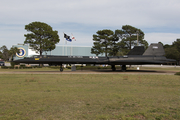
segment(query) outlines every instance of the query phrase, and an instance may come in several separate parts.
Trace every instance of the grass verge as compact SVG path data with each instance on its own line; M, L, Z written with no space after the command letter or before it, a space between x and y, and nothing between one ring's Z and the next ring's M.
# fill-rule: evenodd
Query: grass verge
M71 74L67 75L63 74L55 75L36 75L32 74L28 75L11 75L1 75L0 78L0 119L6 120L7 119L48 120L51 119L72 119L76 120L83 119L87 119L91 120L94 119L98 120L109 119L135 119L139 120L148 119L156 120L171 119L180 119L180 77L173 75L125 75L121 74L109 75L80 75Z

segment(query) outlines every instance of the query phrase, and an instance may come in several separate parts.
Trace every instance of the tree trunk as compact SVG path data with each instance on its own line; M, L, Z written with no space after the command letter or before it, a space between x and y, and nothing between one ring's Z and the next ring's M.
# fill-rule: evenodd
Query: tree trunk
M40 58L42 55L42 50L40 50ZM40 67L44 66L42 65L44 64L39 64Z

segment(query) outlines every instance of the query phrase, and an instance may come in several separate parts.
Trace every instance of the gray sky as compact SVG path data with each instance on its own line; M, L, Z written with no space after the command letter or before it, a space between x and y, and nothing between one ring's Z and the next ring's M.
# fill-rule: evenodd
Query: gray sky
M57 30L60 37L60 43L57 45L64 45L63 36L63 32L69 35L73 34L76 39L77 40L72 42L72 45L81 46L93 46L92 34L96 34L97 30L110 29L114 31L117 29L121 29L123 25L130 25L137 28L142 30L145 34L145 40L147 40L149 44L152 43L161 42L164 44L171 44L178 38L180 38L180 25L179 23L180 17L179 13L180 9L180 0L0 0L0 47L5 45L9 48L13 45L19 43L23 43L25 39L24 35L28 32L24 29L25 25L35 21L44 22L48 24L53 27L53 30ZM70 43L67 44L70 45Z

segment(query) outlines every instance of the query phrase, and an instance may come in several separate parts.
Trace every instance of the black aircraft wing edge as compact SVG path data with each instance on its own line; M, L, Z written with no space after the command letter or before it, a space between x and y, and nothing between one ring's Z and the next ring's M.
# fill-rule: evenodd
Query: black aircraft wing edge
M25 59L14 60L13 62L17 63L17 64L21 63L32 64L43 64L56 65L60 65L60 71L64 71L63 70L62 64L106 64L111 65L112 70L114 71L116 70L115 65L122 65L122 71L126 71L126 65L136 65L155 64L175 63L176 61L177 60L169 59L168 59L164 56L165 54L162 44L158 43L152 43L145 52L143 51L142 53L142 46L140 47L134 47L134 49L132 49L128 55L122 56L107 57L103 57L93 56L95 57L89 56L59 56L49 55L45 55L39 56L41 55L36 55L31 57L23 58Z

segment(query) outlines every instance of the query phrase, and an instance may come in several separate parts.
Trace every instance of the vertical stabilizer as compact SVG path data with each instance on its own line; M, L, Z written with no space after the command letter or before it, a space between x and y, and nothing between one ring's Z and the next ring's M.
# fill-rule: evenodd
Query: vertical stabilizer
M144 52L145 51L144 46L134 46L134 48L126 55L142 55Z
M154 55L161 56L165 55L164 49L162 44L160 43L152 43L144 53L143 55Z

